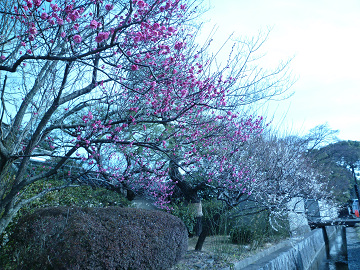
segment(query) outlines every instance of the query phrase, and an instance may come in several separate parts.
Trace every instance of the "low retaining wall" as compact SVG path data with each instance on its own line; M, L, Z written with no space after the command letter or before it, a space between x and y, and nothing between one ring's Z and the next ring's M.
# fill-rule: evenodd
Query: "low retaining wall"
M233 267L224 269L222 270L239 269L246 269L253 270L257 269L266 270L272 270L285 269L290 270L294 269L317 270L325 254L326 257L325 246L325 241L335 236L338 228L334 226L330 226L325 229L316 229L298 238L294 238L284 241L279 244L241 261L235 263Z

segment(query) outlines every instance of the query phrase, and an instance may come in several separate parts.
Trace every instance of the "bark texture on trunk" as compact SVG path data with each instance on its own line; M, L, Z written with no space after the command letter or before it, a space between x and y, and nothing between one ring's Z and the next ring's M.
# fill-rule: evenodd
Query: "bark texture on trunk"
M214 214L211 219L203 219L203 228L200 234L197 242L195 248L196 251L201 251L206 238L210 233L217 229L217 225L215 224L219 224L219 220L221 216L221 214L219 213Z

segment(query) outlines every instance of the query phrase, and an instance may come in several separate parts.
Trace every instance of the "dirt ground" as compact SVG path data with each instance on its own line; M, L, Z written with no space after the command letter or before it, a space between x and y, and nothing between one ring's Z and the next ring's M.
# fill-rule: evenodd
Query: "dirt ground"
M243 245L231 244L229 236L208 236L205 241L201 252L194 250L197 241L197 237L190 238L188 243L189 243L188 251L182 260L175 265L171 270L185 270L208 269L220 269L231 266L235 262L243 259L257 253L258 252L273 245L272 243L267 243L264 245L257 247L253 245Z

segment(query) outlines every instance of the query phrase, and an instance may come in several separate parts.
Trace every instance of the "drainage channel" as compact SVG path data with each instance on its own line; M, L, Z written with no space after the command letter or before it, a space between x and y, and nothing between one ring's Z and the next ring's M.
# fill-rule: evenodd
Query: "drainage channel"
M342 227L336 231L335 235L329 239L327 236L325 228L323 228L323 231L325 243L324 255L319 257L322 258L322 262L320 264L319 270L349 270L348 263L347 243L346 236L346 227Z

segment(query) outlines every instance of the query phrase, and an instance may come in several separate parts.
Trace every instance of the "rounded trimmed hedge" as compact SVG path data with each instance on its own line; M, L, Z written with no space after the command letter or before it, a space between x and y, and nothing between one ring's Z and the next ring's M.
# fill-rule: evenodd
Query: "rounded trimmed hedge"
M169 269L184 255L187 249L187 230L183 222L178 218L161 211L114 207L102 208L57 207L40 209L20 219L10 239L10 251L14 257L17 269L133 269Z

